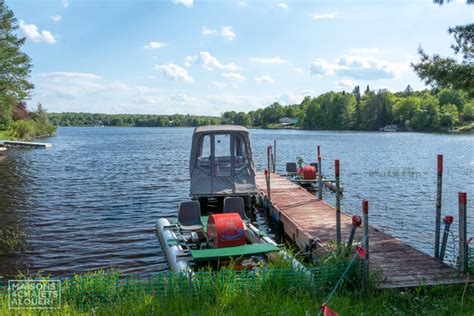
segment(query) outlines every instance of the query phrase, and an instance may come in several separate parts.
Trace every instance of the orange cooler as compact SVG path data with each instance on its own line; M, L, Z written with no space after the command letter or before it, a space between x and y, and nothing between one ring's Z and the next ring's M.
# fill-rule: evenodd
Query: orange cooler
M212 240L216 248L227 247L231 247L244 245L246 242L245 238L243 221L238 213L224 213L220 214L214 214L210 215L208 219L207 232L208 237Z

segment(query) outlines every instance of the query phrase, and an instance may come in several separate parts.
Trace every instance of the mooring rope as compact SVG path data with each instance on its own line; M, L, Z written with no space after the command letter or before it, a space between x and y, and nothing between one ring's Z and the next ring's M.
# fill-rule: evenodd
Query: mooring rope
M350 268L355 261L355 259L359 256L359 252L356 250L352 258L336 284L322 305L318 315L319 316L321 315L323 311L322 307L326 306L335 294L342 283L346 274L347 274ZM365 238L359 242L361 243L359 244L363 245Z

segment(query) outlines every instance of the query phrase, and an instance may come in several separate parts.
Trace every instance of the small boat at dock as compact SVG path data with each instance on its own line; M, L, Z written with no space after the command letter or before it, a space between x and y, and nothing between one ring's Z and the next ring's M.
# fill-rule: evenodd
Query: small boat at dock
M218 269L231 263L235 269L251 269L260 265L271 254L279 251L277 244L251 224L246 213L257 194L255 169L248 130L242 126L226 125L222 126L205 126L195 128L193 136L189 168L191 180L190 193L192 200L180 202L177 219L160 218L156 224L156 233L165 257L171 270L175 272L191 272L204 266Z

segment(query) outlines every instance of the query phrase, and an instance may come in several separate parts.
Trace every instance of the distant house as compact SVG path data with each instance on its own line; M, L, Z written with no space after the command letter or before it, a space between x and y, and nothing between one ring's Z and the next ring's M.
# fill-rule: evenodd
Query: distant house
M279 119L279 123L283 126L287 126L296 125L298 123L298 119L296 118L284 117Z

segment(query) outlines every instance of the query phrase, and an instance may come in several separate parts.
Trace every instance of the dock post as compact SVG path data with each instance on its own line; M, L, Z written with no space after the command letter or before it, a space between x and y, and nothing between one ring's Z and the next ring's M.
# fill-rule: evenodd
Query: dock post
M363 218L364 237L363 242L363 247L365 251L366 254L364 259L363 260L363 289L364 293L368 293L369 275L369 235L368 212L368 201L364 199L362 202Z
M352 225L351 229L347 246L349 251L350 251L351 247L352 247L353 241L355 234L356 229L362 224L362 220L360 216L354 215L352 218Z
M468 255L467 232L467 196L466 192L458 192L459 204L459 256L460 270L462 273L466 273L468 269Z
M434 257L441 260L439 251L441 222L441 217L442 195L442 186L443 164L443 155L438 154L437 159L437 186L436 205L435 234L435 238Z
M339 177L340 169L340 162L339 160L335 160L335 171L336 193L336 236L337 246L340 247L341 241L341 216L340 197L340 181Z
M272 164L271 159L272 147L270 144L267 148L267 169L270 174L272 171Z
M443 235L442 242L440 250L439 260L442 262L444 261L445 253L450 227L453 221L453 216L449 215L448 215L444 217L443 221L445 225L445 227Z
M318 155L318 199L321 200L322 200L322 166L321 162L322 160L320 155ZM319 151L319 145L318 147L318 153Z
M270 172L267 170L264 171L265 174L267 190L267 195L268 207L270 208L271 195L270 180Z
M276 151L277 153L276 148L276 140L274 140L273 149L273 172L276 173Z

